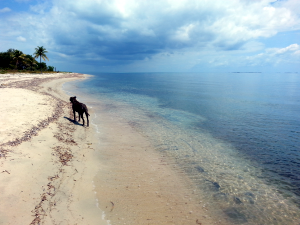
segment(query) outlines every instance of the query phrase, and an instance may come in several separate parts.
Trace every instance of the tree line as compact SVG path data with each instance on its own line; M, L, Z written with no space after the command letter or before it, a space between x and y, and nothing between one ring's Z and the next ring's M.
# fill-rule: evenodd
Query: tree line
M33 55L25 54L21 51L16 49L9 49L5 52L0 52L0 69L3 70L10 70L35 71L40 70L41 72L44 71L54 71L54 67L52 66L47 66L46 62L41 62L41 59L45 60L49 60L47 57L46 53L47 53L46 49L42 46L37 46ZM40 58L40 62L37 61L36 58Z

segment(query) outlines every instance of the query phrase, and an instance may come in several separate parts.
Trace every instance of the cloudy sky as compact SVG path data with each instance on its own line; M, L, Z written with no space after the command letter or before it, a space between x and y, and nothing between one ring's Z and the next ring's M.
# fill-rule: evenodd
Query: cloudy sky
M80 72L210 72L256 71L267 72L300 72L300 0L168 0L0 0L0 53L11 48L18 49L27 54L33 54L35 47L44 46L48 51L49 65L55 66L59 70Z

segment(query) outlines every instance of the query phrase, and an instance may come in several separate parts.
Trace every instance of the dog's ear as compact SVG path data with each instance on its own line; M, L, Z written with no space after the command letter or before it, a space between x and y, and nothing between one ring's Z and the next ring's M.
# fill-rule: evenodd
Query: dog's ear
M73 97L76 99L76 96Z

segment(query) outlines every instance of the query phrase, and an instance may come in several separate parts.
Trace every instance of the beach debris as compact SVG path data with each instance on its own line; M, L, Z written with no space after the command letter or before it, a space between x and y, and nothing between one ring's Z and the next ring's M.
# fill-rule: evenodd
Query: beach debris
M47 217L47 213L51 213L52 208L56 206L56 200L51 201L56 194L57 193L54 181L59 178L60 178L58 174L56 174L56 175L48 177L49 178L47 179L51 181L46 185L47 187L46 189L43 185L42 187L43 193L40 195L41 197L39 202L31 212L33 213L34 218L30 225L38 225L43 224L42 220L43 220L46 215ZM62 172L62 170L59 171ZM60 183L60 181L57 182Z
M55 134L53 137L55 137L58 141L69 144L73 145L77 145L77 144L74 140L74 139L70 137L66 138L64 138L64 136L60 133Z
M1 172L3 173L5 172L9 174L11 173L6 170L5 170L3 171Z
M74 132L76 128L73 126L67 125L63 123L58 123L58 127L59 131L60 132L67 135L71 135L67 132ZM71 111L71 107L68 105L69 112Z
M5 158L6 160L6 156L9 151L10 150L8 150L1 148L0 149L0 158Z
M112 201L110 201L112 205L112 207L110 211L111 213L112 211L113 210L115 205L114 204Z
M78 77L79 78L83 75L81 74L77 74L73 73L75 74L68 74L62 75L58 77L56 76L52 77L36 78L29 79L18 81L13 81L9 83L6 83L5 86L9 88L22 88L36 91L40 89L41 87L39 86L41 83L50 81L55 79L62 78Z
M198 218L196 221L196 225L197 224L201 225L203 223L199 222Z
M73 155L71 149L67 147L57 146L53 148L56 155L58 156L59 160L63 166L68 165L67 163L71 161L73 157Z
M47 192L47 194L53 197L55 194L50 192L52 191L51 190L52 188L55 193L55 188L51 183L50 181L47 185L48 186L48 190L49 190L51 191Z
M74 140L72 136L73 135L69 133L72 132L74 132L76 128L74 128L71 126L67 126L61 123L58 123L58 128L60 130L56 133L55 133L54 137L59 141L64 143L73 145L77 145L77 144Z
M44 193L41 195L41 199L38 205L36 205L35 209L31 211L35 215L31 215L35 217L31 223L29 224L32 225L39 225L41 223L41 219L43 219L46 214L45 210L43 209L42 205L45 200L47 200L46 193Z
M49 177L48 176L48 180L52 181L59 178L60 177L56 174L55 176Z

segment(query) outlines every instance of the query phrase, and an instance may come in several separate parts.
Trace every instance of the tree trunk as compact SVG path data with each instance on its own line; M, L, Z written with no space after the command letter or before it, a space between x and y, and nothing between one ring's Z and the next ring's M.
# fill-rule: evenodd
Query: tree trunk
M41 55L40 57L40 65L41 75L42 73L41 60Z

